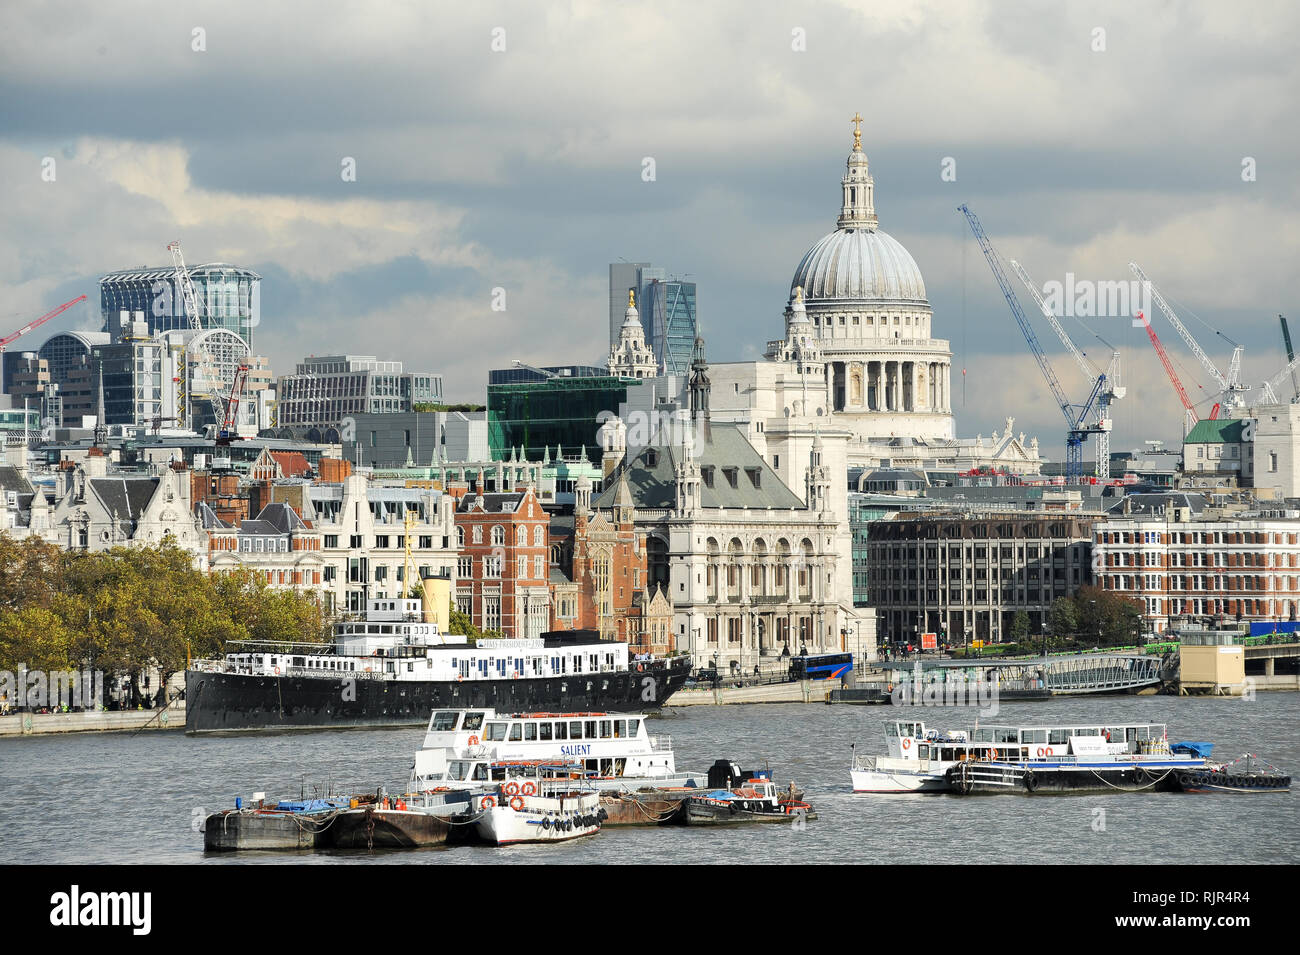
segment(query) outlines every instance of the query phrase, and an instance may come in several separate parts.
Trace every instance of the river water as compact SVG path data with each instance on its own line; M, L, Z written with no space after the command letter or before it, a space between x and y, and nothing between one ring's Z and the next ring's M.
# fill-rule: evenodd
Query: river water
M406 851L206 854L195 821L261 789L271 796L296 796L330 784L351 791L403 788L423 729L332 731L194 738L173 731L0 739L0 863L248 863L292 861L309 864L424 863L735 863L738 859L782 863L1294 863L1300 860L1300 791L1252 796L1128 793L1064 796L854 796L848 774L852 743L867 755L885 752L884 720L905 713L937 729L959 729L973 722L974 710L780 704L681 708L651 722L650 731L672 736L679 768L704 771L717 758L728 757L748 769L769 761L778 785L794 778L820 816L800 831L786 824L711 828L609 829L589 838L552 846L474 847ZM1216 759L1254 753L1292 774L1300 773L1300 693L1260 693L1255 700L1136 697L1061 698L1043 702L1005 704L983 723L1071 723L1166 722L1170 740L1213 740Z

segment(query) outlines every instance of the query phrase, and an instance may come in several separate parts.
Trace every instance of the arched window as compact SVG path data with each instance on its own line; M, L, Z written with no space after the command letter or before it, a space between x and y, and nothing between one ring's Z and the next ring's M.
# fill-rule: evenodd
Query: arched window
M545 530L543 526L539 524L534 529L534 546L540 547L545 545Z
M465 547L465 532L463 526L457 526L456 530L457 542L457 546L461 548Z
M505 531L503 525L494 525L491 531L491 544L495 546L502 546L505 542Z
M521 525L517 527L516 540L516 546L528 546L528 530L526 526Z

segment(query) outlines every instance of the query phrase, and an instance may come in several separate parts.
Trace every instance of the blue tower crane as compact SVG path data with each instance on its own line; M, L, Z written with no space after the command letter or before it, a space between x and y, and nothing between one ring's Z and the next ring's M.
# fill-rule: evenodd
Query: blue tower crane
M975 214L964 204L958 207L966 218L974 235L1000 286L1006 300L1053 395L1067 422L1066 451L1066 480L1071 483L1078 483L1082 476L1082 445L1088 434L1101 433L1100 425L1088 426L1084 424L1106 384L1106 374L1099 374L1095 380L1089 397L1083 405L1075 405L1069 401L1045 353L1025 315L1002 266L999 255L993 247Z

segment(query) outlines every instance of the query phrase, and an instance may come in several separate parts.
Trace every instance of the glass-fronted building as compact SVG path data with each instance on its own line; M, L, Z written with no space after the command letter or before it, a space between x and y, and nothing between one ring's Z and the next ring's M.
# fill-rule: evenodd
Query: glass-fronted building
M647 282L641 289L641 315L647 343L653 351L661 374L687 374L692 358L694 341L697 334L696 283L677 280L663 280L656 278Z
M373 356L340 355L307 358L297 365L295 374L279 379L277 406L277 426L339 426L344 418L361 414L391 414L411 412L416 404L441 403L443 391L442 375L405 373L401 361L381 361Z
M576 454L580 446L589 460L599 462L602 452L597 436L601 412L617 414L629 391L641 386L639 380L602 375L544 377L536 374L534 380L511 383L489 383L487 392L488 432L489 447L494 460L508 457L512 449L522 447L529 460L539 460L548 452L553 455L558 445L565 456Z
M176 282L174 268L162 268L112 271L100 279L101 310L104 331L112 333L120 321L121 312L143 311L150 334L193 327L185 312L184 297ZM188 268L195 291L203 329L221 328L236 334L252 348L254 328L260 323L260 274L224 263L211 263Z

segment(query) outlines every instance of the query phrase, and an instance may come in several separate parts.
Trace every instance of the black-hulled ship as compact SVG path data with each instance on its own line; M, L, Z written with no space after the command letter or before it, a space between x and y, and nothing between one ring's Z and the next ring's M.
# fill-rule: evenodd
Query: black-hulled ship
M186 731L192 733L282 729L424 725L435 708L492 707L500 711L639 711L659 708L690 674L689 656L663 660L632 660L626 643L600 640L596 631L558 631L524 639L484 639L471 646L461 636L441 633L437 624L423 618L420 600L384 598L368 600L365 619L339 622L335 627L333 644L237 643L222 660L198 661L186 672Z

